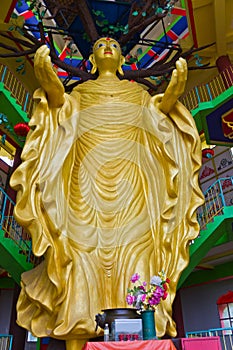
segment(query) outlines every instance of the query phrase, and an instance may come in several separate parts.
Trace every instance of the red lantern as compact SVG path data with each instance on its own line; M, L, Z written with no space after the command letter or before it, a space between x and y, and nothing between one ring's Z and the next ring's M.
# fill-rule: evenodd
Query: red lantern
M203 157L209 159L207 158L212 158L214 155L214 150L209 148L204 149L202 151L202 155Z
M14 130L16 134L17 135L22 137L26 137L30 129L30 128L27 123L19 123L14 126Z

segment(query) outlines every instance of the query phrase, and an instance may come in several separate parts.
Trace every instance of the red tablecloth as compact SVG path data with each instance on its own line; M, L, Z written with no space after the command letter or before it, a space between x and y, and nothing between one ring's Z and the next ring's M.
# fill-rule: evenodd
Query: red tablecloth
M146 340L144 341L128 341L116 342L118 341L112 342L87 342L82 350L126 350L130 349L135 350L176 350L176 348L172 342L171 340Z

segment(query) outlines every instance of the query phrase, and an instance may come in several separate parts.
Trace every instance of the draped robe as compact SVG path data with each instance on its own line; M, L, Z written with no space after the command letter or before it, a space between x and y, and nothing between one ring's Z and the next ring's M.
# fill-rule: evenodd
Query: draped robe
M69 95L65 93L65 101L61 108L50 108L43 90L39 89L34 93L35 107L30 123L31 128L22 153L22 163L16 170L11 179L11 186L18 191L15 212L16 219L31 234L34 255L44 257L44 261L32 270L22 274L22 288L17 305L18 323L39 337L49 336L60 339L87 338L99 335L99 330L95 333L95 315L103 309L127 306L125 300L132 273L138 272L143 280L149 282L152 276L163 270L171 281L168 298L159 305L156 311L157 336L161 336L166 333L175 336L176 330L172 315L172 305L176 292L176 287L181 273L189 262L189 242L200 233L195 211L204 202L198 183L198 172L201 165L201 150L199 137L193 118L181 103L177 102L169 115L163 114L158 108L162 95L152 97L137 84L123 80L107 82L96 79L79 85Z

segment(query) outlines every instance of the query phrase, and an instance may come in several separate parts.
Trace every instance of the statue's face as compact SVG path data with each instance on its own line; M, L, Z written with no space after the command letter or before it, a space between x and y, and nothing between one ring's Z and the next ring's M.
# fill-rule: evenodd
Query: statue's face
M96 55L112 55L115 53L118 55L122 54L121 53L121 49L119 43L115 40L108 37L106 38L102 38L96 41L93 48L93 53Z
M102 38L100 39L94 44L93 49L93 55L98 68L101 68L101 65L105 63L103 62L110 61L112 66L115 68L119 65L121 57L121 49L119 44L116 40L106 37L108 38Z

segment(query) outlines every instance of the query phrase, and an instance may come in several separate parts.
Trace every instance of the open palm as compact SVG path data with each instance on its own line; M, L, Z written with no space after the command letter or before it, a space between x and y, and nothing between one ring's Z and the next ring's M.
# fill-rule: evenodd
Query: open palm
M57 107L61 106L64 101L64 87L58 77L51 64L51 59L49 55L50 51L46 45L42 45L37 51L35 55L34 62L34 68L35 74L41 86L47 94L47 96L50 107Z
M179 58L179 59L176 63L176 69L173 70L171 79L169 84L165 92L160 105L159 107L163 113L167 114L171 111L179 97L183 94L185 87L187 79L187 64L185 59L181 58Z

